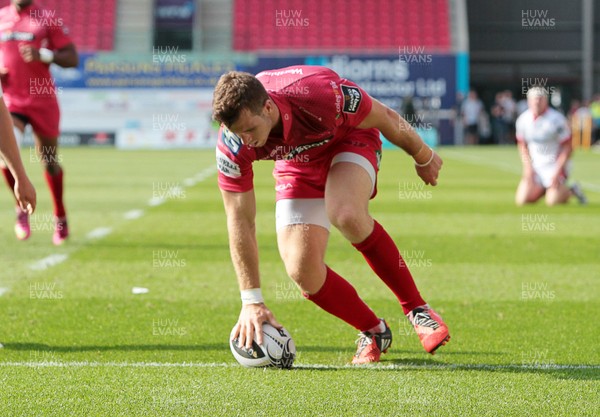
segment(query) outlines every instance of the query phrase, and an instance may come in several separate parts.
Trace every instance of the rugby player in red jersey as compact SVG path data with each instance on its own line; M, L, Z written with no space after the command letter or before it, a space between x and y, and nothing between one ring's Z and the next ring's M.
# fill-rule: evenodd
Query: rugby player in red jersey
M376 193L376 179L381 153L380 133L414 157L416 172L426 184L436 185L442 159L428 147L401 116L371 97L358 86L327 68L314 66L296 66L262 72L257 75L234 71L222 75L215 89L213 103L213 117L222 124L216 151L220 187L226 212L231 256L242 297L242 308L233 337L239 336L240 346L251 347L254 334L262 341L262 322L281 327L265 304L260 289L259 260L255 229L256 202L253 187L252 163L257 160L275 160L274 176L276 180L276 226L279 250L287 271L307 299L359 330L358 348L352 362L358 364L377 362L392 343L391 329L361 299L352 285L324 263L330 225L334 225L362 254L370 266L397 297L405 314L414 327L426 351L432 353L449 340L449 331L439 315L423 300L406 265L390 235L369 215L368 202Z
M34 5L32 0L12 0L10 5L0 9L0 73L6 104L12 116L16 139L22 138L26 125L31 124L36 144L36 149L44 166L46 181L50 190L54 208L55 224L53 243L57 245L62 244L69 234L63 198L63 170L59 163L57 152L60 114L54 84L49 70L51 62L63 67L76 67L78 63L78 55L74 45L68 36L62 20L54 12ZM30 236L29 214L17 206L17 221L15 227L17 239L24 240ZM9 188L14 189L15 178L4 164L1 169Z

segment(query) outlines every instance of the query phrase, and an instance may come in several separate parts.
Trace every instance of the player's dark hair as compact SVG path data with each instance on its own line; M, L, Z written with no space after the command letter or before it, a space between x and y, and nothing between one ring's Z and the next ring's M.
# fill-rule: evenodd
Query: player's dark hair
M231 71L221 76L214 90L212 108L213 106L213 119L229 127L237 120L241 112L244 108L248 108L253 114L260 114L265 102L269 97L265 88L258 80L255 76L249 73L236 71Z

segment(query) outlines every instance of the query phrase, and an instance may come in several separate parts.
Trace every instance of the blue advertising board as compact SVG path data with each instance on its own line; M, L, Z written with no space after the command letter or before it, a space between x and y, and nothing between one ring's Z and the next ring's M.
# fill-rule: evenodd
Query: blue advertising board
M335 71L341 76L355 82L363 88L371 95L396 110L401 106L403 99L409 97L427 99L438 98L437 109L450 109L456 103L456 91L455 87L456 73L456 59L454 55L416 54L406 56L398 55L338 55L325 56L269 57L260 57L256 65L242 67L245 71L256 73L264 70L302 64L327 66Z
M192 56L184 51L180 51L174 48L162 48L155 48L154 53L143 58L134 60L112 59L110 55L102 54L81 54L78 68L61 68L55 65L51 67L52 73L55 78L57 87L68 88L213 88L221 75L228 71L237 69L234 61L230 60L215 62L203 62L192 59Z
M420 120L420 126L414 127L426 133L431 144L448 144L454 141L454 109L456 105L457 80L461 79L456 56L451 54L427 54L418 51L408 50L395 55L379 55L341 54L310 56L270 56L260 55L249 65L240 64L232 59L208 62L185 52L167 48L156 48L153 54L128 60L122 58L115 60L113 56L105 54L81 54L79 67L74 69L64 69L53 66L52 70L58 87L68 88L117 89L154 88L173 89L212 89L222 74L231 70L240 70L256 73L264 70L303 64L328 66L343 77L354 81L370 94L391 108L403 114L405 100L410 98L421 116L426 114L427 120Z

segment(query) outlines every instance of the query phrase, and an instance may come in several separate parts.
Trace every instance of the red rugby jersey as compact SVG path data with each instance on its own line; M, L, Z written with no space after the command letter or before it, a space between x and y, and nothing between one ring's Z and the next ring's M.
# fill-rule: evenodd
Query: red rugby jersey
M218 182L221 189L236 192L244 192L253 188L252 162L263 159L294 162L301 156L303 160L316 161L325 156L329 147L359 125L371 110L372 101L368 94L354 83L341 77L332 70L326 67L302 65L260 72L256 77L265 87L270 97L279 109L283 125L283 137L270 136L264 147L252 148L244 145L239 137L223 126L220 128L216 151L219 174ZM311 169L310 162L300 165L305 169Z
M19 45L28 43L38 49L43 47L52 50L60 49L72 43L66 32L63 20L55 14L55 10L49 10L33 5L26 7L19 11L12 4L0 9L0 67L8 68L8 74L1 79L7 103L11 103L17 106L27 106L30 100L46 96L54 91L54 85L49 69L50 65L39 61L25 63L19 51Z

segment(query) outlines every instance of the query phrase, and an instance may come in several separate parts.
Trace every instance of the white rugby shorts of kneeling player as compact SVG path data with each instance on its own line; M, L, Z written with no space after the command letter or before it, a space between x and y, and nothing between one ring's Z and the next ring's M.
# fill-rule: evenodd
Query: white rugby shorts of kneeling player
M546 189L550 188L557 171L556 163L552 163L550 164L538 165L537 167L533 167L534 173L534 181L541 186ZM559 176L559 180L561 184L565 184L570 173L571 161L568 161L565 167Z

